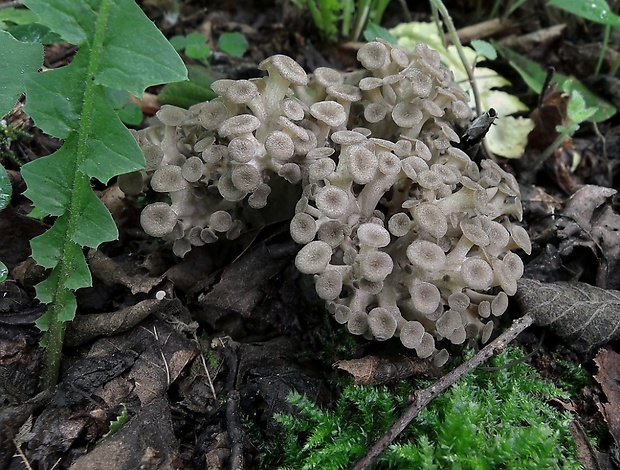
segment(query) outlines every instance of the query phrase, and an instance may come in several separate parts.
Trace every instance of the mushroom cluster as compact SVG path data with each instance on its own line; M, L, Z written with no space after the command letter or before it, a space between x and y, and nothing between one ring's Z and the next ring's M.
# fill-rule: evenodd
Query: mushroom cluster
M168 194L169 201L149 204L142 212L141 223L146 233L172 242L175 255L184 256L192 247L239 236L249 222L258 220L248 213L282 202L275 193L288 184L301 188L290 226L291 237L302 246L294 262L300 272L313 276L316 291L334 317L352 333L381 341L396 337L421 358L432 357L439 366L448 360L448 351L439 344L461 344L468 338L490 338L494 318L504 313L524 266L513 250L532 250L526 230L512 222L522 217L519 189L514 177L490 159L475 164L466 153L455 146L459 141L455 126L464 127L473 119L466 94L453 81L453 74L440 63L439 55L422 43L412 51L377 40L364 45L357 54L363 70L344 74L322 66L309 75L291 57L273 55L258 66L268 75L254 80L218 80L211 86L220 98L185 109L164 105L157 114L157 123L135 134L148 162L146 171L122 176L118 184L127 194L138 194L147 183L156 192Z

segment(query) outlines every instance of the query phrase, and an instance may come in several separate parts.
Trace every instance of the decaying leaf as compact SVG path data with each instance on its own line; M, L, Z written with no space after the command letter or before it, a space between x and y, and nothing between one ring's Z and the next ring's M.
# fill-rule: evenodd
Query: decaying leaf
M433 367L430 361L403 355L399 355L395 357L388 357L366 356L359 359L338 361L332 365L334 368L346 371L354 377L356 385L378 385L416 375L431 373Z
M613 351L603 349L596 355L595 362L598 368L598 372L594 377L600 385L607 399L607 403L599 403L599 408L607 423L610 433L613 437L617 445L620 445L620 354Z
M565 282L545 283L535 280L522 278L518 283L518 290L516 299L524 313L532 316L537 325L550 327L552 331L570 342L571 346L580 351L586 351L602 345L610 341L620 338L620 291L602 289L582 282L569 283Z

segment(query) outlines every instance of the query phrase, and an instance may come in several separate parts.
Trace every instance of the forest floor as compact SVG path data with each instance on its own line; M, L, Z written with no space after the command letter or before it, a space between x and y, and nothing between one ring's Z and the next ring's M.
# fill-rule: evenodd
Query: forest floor
M0 286L0 468L65 468L85 456L75 468L97 468L112 460L124 468L234 468L239 461L247 468L257 468L261 446L248 435L248 424L266 439L277 439L278 431L272 413L293 411L286 398L293 389L328 407L335 400L338 388L333 362L373 355L381 357L408 353L399 344L370 342L345 334L309 294L293 263L298 247L289 239L287 223L274 224L234 242L198 247L182 260L143 233L139 225L140 201L125 199L115 185L97 188L119 224L120 239L88 255L95 285L78 292L78 319L67 330L60 385L54 393L40 392L41 350L38 344L41 334L33 324L44 308L34 299L34 287L45 274L30 259L29 240L46 230L47 224L27 217L29 206L17 165L54 152L61 143L39 132L26 117L21 127L28 134L3 149L3 163L9 170L16 190L10 206L0 213L0 257L10 270L10 278ZM526 277L547 282L580 281L606 289L620 289L620 221L618 199L609 188L619 187L620 135L617 115L595 126L587 123L536 170L530 164L548 143L541 137L532 138L521 159L497 159L501 166L514 175L521 186L525 226L533 242L533 253L524 259ZM277 52L291 56L309 72L322 65L346 71L355 66L358 44L344 41L331 45L320 38L309 16L285 1L252 0L199 2L190 0L181 3L180 18L173 25L164 19L160 1L142 1L145 11L167 37L198 31L214 42L222 32L239 31L247 37L250 47L241 59L217 52L211 57L211 71L233 79L259 77L258 62ZM465 28L469 39L512 40L526 57L583 81L616 106L620 105L620 82L614 77L593 74L602 44L602 28L559 11L545 8L542 1L529 1L490 32L479 26L488 19L488 11L477 12L475 0L446 1L457 28ZM543 327L531 327L516 340L528 355L528 362L552 383L562 381L566 363L578 364L589 378L609 374L618 399L618 355L603 366L595 361L597 349L576 353L566 342ZM599 452L610 453L620 429L618 407L602 416L603 404L612 401L596 380L588 380L564 407L573 413L582 430L598 435ZM507 90L534 111L540 101L505 60L497 59L492 66L513 83ZM138 421L116 446L95 446L124 407ZM46 65L56 67L69 61L73 51L60 44L46 49ZM399 2L392 2L385 14L383 27L396 27L404 16ZM561 104L547 101L543 122L561 123ZM409 13L416 21L433 21L425 2L408 2L416 5ZM507 326L523 313L513 304L501 322ZM450 362L439 371L428 367L426 376L440 377L454 365ZM156 111L157 103L146 98L142 104L145 115ZM610 48L602 68L606 71L619 53ZM153 300L159 290L169 299L164 304ZM117 312L117 317L96 318L103 312ZM516 41L536 32L540 39ZM617 341L606 348L620 353ZM27 435L14 436L20 427Z

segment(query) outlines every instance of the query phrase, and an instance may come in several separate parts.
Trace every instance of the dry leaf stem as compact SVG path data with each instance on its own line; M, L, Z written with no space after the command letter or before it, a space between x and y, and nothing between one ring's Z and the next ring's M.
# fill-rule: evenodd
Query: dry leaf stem
M375 445L367 452L365 456L356 463L352 470L368 470L385 449L386 449L421 411L425 407L435 398L465 375L490 358L498 354L523 331L533 324L533 317L528 314L514 321L510 328L482 349L470 359L439 379L431 386L425 389L417 391L414 395L412 404Z

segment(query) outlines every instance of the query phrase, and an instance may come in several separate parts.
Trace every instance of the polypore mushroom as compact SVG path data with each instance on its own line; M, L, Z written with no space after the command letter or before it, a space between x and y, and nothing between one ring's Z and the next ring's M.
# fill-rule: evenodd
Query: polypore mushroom
M162 237L172 232L177 222L177 215L174 211L168 204L161 202L156 202L145 207L140 216L140 223L146 233L151 236L156 237Z

